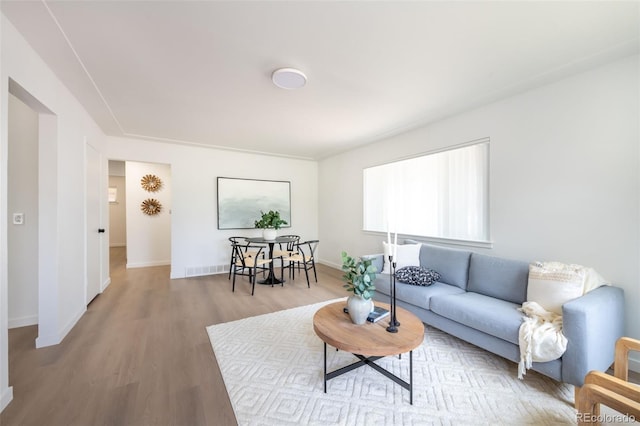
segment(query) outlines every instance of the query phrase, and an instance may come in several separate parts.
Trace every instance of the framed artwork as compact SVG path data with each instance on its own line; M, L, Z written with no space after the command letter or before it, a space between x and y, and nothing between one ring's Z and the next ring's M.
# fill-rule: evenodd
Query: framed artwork
M218 229L255 229L254 222L259 219L262 211L274 210L280 212L280 216L289 224L283 227L291 227L290 181L261 180L237 178L217 177Z

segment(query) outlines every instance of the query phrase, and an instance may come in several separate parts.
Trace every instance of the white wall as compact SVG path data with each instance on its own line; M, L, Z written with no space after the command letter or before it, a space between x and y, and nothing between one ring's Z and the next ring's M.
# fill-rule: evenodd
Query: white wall
M384 235L362 232L362 168L484 137L490 137L490 227L493 249L473 249L487 254L529 261L554 260L591 266L624 290L626 295L626 334L640 339L640 269L640 226L639 80L638 57L634 56L438 122L384 141L323 160L319 163L320 236L323 246L323 262L338 266L341 249L353 254L379 253Z
M171 185L171 166L164 164L148 163L127 161L125 166L126 184L126 222L128 230L126 235L127 257L127 268L166 265L171 264ZM146 175L154 175L161 179L162 185L157 192L146 192L141 185L141 179ZM161 205L161 212L151 217L141 211L141 203L147 199L156 199Z
M122 247L126 246L126 185L125 176L119 176L109 175L109 188L116 188L117 192L117 200L113 203L109 203L109 226L108 230L110 247Z
M84 266L78 259L84 259L86 234L85 215L85 139L101 150L104 144L104 135L82 107L6 18L2 14L0 23L0 236L0 409L13 398L8 376L7 301L8 284L7 265L7 175L8 117L7 113L9 78L13 80L53 113L39 116L39 205L48 212L39 218L39 318L37 347L59 343L86 310L84 297L86 275ZM107 195L106 163L105 159L103 184L105 200ZM108 264L108 249L104 238L103 263ZM107 218L107 203L104 202L102 217ZM103 282L107 281L108 268L104 268Z
M9 328L38 324L38 195L38 135L39 119L37 113L13 95L9 95L8 109L8 225L8 322ZM24 221L22 225L13 224L13 212L24 214Z
M262 233L257 229L234 230L217 230L216 178L220 176L291 181L292 228L285 228L286 233L298 234L305 239L317 238L318 221L317 166L316 162L205 148L167 144L134 139L108 138L108 156L112 159L170 164L171 168L172 213L171 218L171 278L184 278L188 268L213 267L228 267L230 251L228 237L237 235L248 236L258 236Z
M8 144L0 144L0 187L2 190L0 193L0 412L4 409L13 398L13 391L8 382L8 279L8 275L2 271L7 270L7 229L6 223L7 217L4 190L7 186L7 174L6 170L8 162L8 156L7 152ZM2 96L3 92L0 92L0 131L4 132L7 127L8 121L8 97ZM4 54L4 35L4 18L0 13L0 62ZM0 79L0 83L5 81Z

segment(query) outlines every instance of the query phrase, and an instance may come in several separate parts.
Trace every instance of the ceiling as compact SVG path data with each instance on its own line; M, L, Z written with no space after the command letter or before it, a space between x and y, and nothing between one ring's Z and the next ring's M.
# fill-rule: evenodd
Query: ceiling
M640 2L564 2L352 1L13 1L1 0L1 10L88 111L106 134L311 159L319 159L380 139L639 51ZM296 67L308 76L307 86L297 90L282 90L271 83L271 73L279 67Z

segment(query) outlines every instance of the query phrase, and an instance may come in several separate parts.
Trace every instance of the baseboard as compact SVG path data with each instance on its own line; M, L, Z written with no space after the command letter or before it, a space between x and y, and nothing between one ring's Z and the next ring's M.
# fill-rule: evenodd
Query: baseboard
M179 272L175 271L172 269L170 273L170 279L177 279L190 278L204 276L218 275L227 274L229 273L228 268L224 271L220 271L204 273L195 275L188 275L184 272Z
M36 348L40 348L59 344L66 336L77 323L87 310L85 305L79 313L71 319L68 323L59 333L50 335L40 336L36 337Z
M0 411L1 413L12 400L13 398L13 388L11 387L7 387L9 388L4 389L0 398Z
M171 272L170 273L170 279L181 279L186 277L184 270L182 271L176 271L172 268Z
M341 270L342 268L342 264L339 264L335 263L320 259L318 259L317 263L330 267L336 269Z
M169 260L165 260L167 261L157 261L145 262L131 263L127 263L126 266L127 269L138 268L150 267L159 266L164 266L171 265L171 261Z
M9 329L22 327L26 326L37 325L38 323L38 315L32 315L28 316L14 318L8 318L8 327Z
M108 286L110 285L111 281L110 277L108 277L104 282L101 287L101 293L105 291Z
M55 345L59 344L61 341L61 339L59 335L51 335L43 336L39 335L36 339L35 343L36 347L36 349Z

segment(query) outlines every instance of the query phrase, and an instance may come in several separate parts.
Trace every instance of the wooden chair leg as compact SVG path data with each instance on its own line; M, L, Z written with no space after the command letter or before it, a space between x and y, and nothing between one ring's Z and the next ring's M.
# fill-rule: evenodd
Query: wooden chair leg
M593 397L588 386L583 386L576 391L576 405L578 426L593 425L600 426L600 422L597 421L599 414L599 404L594 401ZM579 393L581 397L577 397Z

